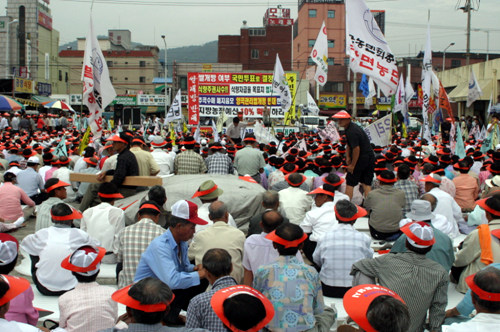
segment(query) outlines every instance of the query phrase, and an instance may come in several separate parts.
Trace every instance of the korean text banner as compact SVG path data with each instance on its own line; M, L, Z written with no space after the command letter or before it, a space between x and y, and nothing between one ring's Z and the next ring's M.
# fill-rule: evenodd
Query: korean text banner
M361 73L373 78L386 97L395 94L399 77L395 58L388 45L383 34L373 16L363 0L348 0L346 4L346 52L350 57L350 68L356 73Z
M392 126L392 114L390 114L376 121L364 129L367 134L369 138L371 143L380 146L386 146L390 144L392 134L391 130Z
M279 96L272 92L273 73L188 73L188 108L189 124L197 124L199 121L199 117L218 117L223 110L229 118L237 116L238 111L242 111L244 116L250 118L260 118L266 105L271 109L271 118L284 118L285 112L281 108L280 100ZM287 73L286 76L293 102L290 107L295 108L294 96L296 92L297 82L297 77L296 73Z

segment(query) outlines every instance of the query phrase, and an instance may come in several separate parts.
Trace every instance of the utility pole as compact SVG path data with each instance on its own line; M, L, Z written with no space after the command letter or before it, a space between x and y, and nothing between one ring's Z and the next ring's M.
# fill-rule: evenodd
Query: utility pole
M479 7L479 2L478 0L474 0L478 8L473 8L472 6L472 2L473 0L465 0L464 6L462 7L458 7L457 5L456 9L460 9L461 10L465 13L467 13L467 18L466 39L466 65L468 66L470 63L470 43L471 23L471 12L474 10L478 11Z

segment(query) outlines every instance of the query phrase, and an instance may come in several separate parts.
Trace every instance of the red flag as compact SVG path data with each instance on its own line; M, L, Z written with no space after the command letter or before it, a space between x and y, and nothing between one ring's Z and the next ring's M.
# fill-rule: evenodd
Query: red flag
M442 84L440 82L439 99L439 106L442 112L445 111L447 112L447 116L451 118L454 123L454 119L450 103L446 92ZM447 117L446 116L443 112L443 117Z

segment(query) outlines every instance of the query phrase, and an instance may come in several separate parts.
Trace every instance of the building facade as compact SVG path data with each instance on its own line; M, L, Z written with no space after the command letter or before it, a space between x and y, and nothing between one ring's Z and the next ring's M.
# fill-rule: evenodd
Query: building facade
M241 64L243 69L249 71L262 71L273 70L276 58L276 54L278 54L284 70L288 71L292 70L292 28L293 20L290 16L290 9L286 8L269 8L266 13L263 19L264 24L263 27L248 27L245 20L240 30L240 35L219 35L218 40L218 63L235 64Z
M117 94L122 95L154 94L156 85L152 80L156 77L162 76L162 67L159 61L159 49L155 46L138 46L132 49L125 49L125 46L129 47L131 44L130 38L120 38L121 42L117 44L116 34L116 30L110 30L108 33L109 38L99 38L99 42L102 51L107 63L111 80ZM85 39L78 39L78 50L62 50L59 54L62 63L69 67L69 94L75 94L82 93L81 72L85 43ZM130 36L130 31L126 30L119 30L124 36Z
M0 46L4 53L5 61L2 61L4 70L0 72L0 76L9 79L19 77L31 83L33 94L65 93L69 88L66 79L68 75L68 67L61 64L58 58L59 32L52 27L52 18L48 0L7 0L6 14L3 18L4 23L0 23Z

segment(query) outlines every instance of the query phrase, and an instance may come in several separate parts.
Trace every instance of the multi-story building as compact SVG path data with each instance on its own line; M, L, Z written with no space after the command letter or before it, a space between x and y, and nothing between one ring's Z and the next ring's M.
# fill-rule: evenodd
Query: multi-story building
M4 70L0 71L0 76L9 79L16 77L20 78L32 85L32 94L64 93L68 87L67 82L68 68L60 64L58 57L59 32L52 27L52 19L48 0L7 0L6 15L1 19L0 30L0 47L4 52L5 60L2 61ZM27 90L23 93L28 94Z
M121 95L154 94L156 85L153 83L153 79L162 75L163 70L159 60L159 49L155 46L139 46L132 48L131 44L130 31L126 30L109 30L107 38L99 38L99 43L104 56L107 62L111 80L117 94ZM70 70L69 75L69 94L77 94L82 93L81 74L82 63L84 54L85 38L78 38L77 50L70 49L61 51L59 55L61 62L68 66Z
M219 35L218 42L218 63L241 64L244 70L252 71L273 70L276 58L276 54L278 54L284 70L288 71L292 70L292 39L291 41L293 19L290 16L290 8L268 8L263 20L265 26L261 27L248 27L245 20L240 30L240 35Z

